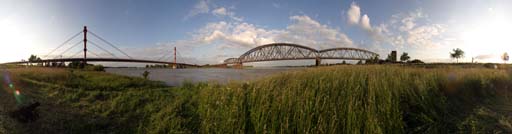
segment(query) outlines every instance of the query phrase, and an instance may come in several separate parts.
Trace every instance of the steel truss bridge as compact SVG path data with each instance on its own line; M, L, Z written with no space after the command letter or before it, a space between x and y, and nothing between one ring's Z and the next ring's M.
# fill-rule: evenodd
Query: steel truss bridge
M240 65L244 63L266 61L291 60L303 60L312 59L316 60L316 66L320 65L322 59L334 59L357 60L371 60L377 58L378 54L370 51L356 48L334 48L321 50L317 50L312 48L296 44L282 43L273 43L256 47L246 52L237 58L229 58L224 60L224 64L233 64Z

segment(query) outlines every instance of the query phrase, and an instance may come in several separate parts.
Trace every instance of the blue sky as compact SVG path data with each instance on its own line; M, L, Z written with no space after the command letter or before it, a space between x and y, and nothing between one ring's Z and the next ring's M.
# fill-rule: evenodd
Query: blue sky
M170 60L173 47L177 47L179 54L178 59L184 62L200 64L217 63L226 58L235 57L256 46L277 42L295 43L320 49L336 47L353 47L366 49L379 53L383 58L392 50L409 53L411 57L431 62L453 62L448 53L454 48L461 48L467 52L463 61L469 61L473 58L481 62L501 62L498 56L511 49L507 35L512 30L510 14L512 7L512 2L505 0L486 1L482 0L433 0L429 1L419 0L324 0L320 1L306 0L261 0L255 1L243 0L239 1L217 0L186 0L178 1L156 0L152 1L108 0L82 0L43 0L34 1L0 0L0 62L19 60L33 54L44 56L72 35L80 31L85 24L90 30L115 44L131 56L146 59L157 59L168 53L166 60ZM66 53L62 57L70 56L77 51L81 51L78 47ZM96 48L89 48L100 55L107 57L107 54ZM64 51L65 46L49 57L59 56L59 51ZM69 47L80 39L70 41ZM117 51L115 55L123 56ZM110 50L115 50L104 46Z

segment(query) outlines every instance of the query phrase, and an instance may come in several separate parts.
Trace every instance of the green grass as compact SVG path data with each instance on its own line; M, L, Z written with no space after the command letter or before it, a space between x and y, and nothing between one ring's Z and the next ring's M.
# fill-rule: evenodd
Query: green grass
M28 91L27 95L48 105L47 107L62 109L59 114L45 116L39 121L43 126L41 131L59 128L68 128L54 131L65 133L208 133L510 133L512 129L510 91L512 80L508 71L482 68L429 68L397 66L333 66L293 71L260 79L249 83L230 83L226 85L211 83L186 84L180 87L167 87L161 82L148 81L141 78L126 77L106 73L49 69L10 69L21 83ZM44 104L41 112L45 112Z

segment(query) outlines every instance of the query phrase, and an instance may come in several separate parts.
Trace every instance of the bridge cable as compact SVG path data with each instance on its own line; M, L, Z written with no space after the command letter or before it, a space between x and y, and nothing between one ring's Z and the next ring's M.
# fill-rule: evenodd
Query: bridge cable
M51 54L66 44L70 41L75 38L83 32L81 30L80 32L76 34L64 42L60 45L45 56L43 57L46 58Z
M156 60L158 61L169 58L169 56L173 56L171 55L166 55L170 53L168 50L164 50L164 52L161 57Z
M114 54L109 51L105 49L93 42L88 40L89 43L92 44L102 50L116 58L118 58L118 57L114 55Z
M58 56L54 57L55 60L59 55L61 55L65 53L75 47L82 43L84 41L80 41L80 42L75 43L73 46L67 49L63 52L58 55Z
M134 59L131 57L127 54L121 50L111 43L104 39L94 33L90 31L89 31L92 35L104 42L111 46L119 51L123 54L131 59Z
M159 61L165 59L167 59L165 58L169 55L164 55L166 54L163 55L155 61Z
M87 51L90 53L98 57L99 58L101 57L97 54L91 51Z
M163 59L156 60L156 61L160 61L167 62L167 58L163 58Z
M173 57L171 56L168 56L162 60L168 62L174 62L172 61Z
M83 50L81 50L77 52L68 58L72 58L83 52Z
M184 59L184 58L178 51L177 53L176 60L177 58L176 62L178 63L178 56L180 59ZM183 60L182 63L185 63Z

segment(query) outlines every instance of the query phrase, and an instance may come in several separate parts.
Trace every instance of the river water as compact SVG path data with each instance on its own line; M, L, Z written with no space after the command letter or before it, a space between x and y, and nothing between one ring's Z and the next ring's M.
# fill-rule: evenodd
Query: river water
M148 77L151 80L161 81L165 82L168 86L178 86L182 85L184 81L187 81L195 83L200 82L205 82L212 81L224 84L230 81L236 80L239 81L247 81L257 79L266 76L290 70L304 69L302 68L280 68L260 68L240 69L218 68L202 68L180 69L156 68L151 69L147 68L107 68L106 71L110 73L128 76L142 77L142 73L145 71L151 72Z

